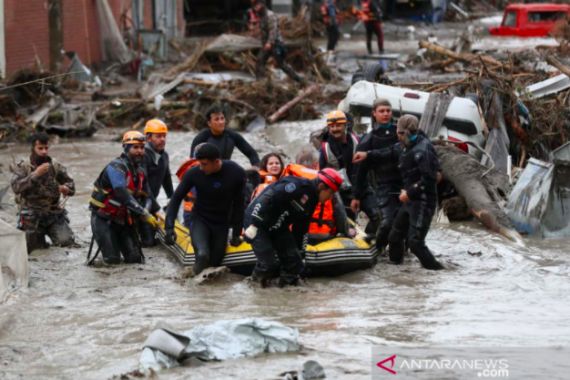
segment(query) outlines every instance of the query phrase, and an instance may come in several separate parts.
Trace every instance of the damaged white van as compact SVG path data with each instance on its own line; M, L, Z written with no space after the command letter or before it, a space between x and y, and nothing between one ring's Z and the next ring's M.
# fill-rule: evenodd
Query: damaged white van
M364 81L359 81L351 86L346 96L339 104L338 109L349 113L353 116L356 129L363 126L367 129L371 122L371 110L374 100L378 98L385 98L392 104L393 116L396 120L403 114L412 114L420 119L424 113L430 97L430 93ZM431 138L447 140L456 143L459 148L476 156L480 156L480 150L464 142L470 142L481 148L484 146L485 138L483 131L483 124L477 104L471 99L454 96L451 100L438 130L431 134Z

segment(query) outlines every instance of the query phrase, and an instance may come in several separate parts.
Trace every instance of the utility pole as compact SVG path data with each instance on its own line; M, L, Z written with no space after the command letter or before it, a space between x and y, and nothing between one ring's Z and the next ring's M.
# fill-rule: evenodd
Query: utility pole
M48 0L48 15L49 37L49 67L52 72L59 72L61 67L62 60L63 38L62 11L62 0Z

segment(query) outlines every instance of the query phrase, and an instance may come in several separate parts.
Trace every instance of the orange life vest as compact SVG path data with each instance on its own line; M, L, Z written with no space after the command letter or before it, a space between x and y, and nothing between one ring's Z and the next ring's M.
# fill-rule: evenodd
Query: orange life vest
M336 225L334 217L334 213L333 200L331 199L322 204L323 203L318 203L313 214L309 228L309 234L323 234L336 235ZM311 169L299 164L288 164L284 170L282 176L291 175L309 179L313 179L317 177L318 171L313 169Z
M335 236L337 232L336 229L336 225L334 215L334 210L333 201L334 200L330 199L323 203L319 202L316 207L312 217L308 232L309 234L313 234Z
M299 164L290 164L285 167L283 171L282 176L286 176L290 175L304 178L311 179L317 178L318 171Z
M190 169L194 167L199 165L199 161L193 158L189 158L179 168L176 173L176 175L179 179L181 181L185 173ZM190 212L193 207L193 203L195 200L195 194L190 191L185 197L183 202L184 212Z
M270 174L263 170L259 170L259 173L262 181L256 188L253 192L251 198L251 200L255 199L263 190L271 184L277 182L280 177L275 176Z

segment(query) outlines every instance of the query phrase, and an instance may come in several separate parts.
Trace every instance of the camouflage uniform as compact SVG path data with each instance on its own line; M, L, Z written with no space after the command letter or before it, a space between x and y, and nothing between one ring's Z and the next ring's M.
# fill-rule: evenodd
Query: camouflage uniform
M49 157L50 167L48 172L41 176L36 177L31 174L37 168L33 163L21 161L10 166L10 170L13 174L11 182L12 189L16 195L16 201L20 206L18 228L26 232L27 247L29 252L39 248L44 248L48 246L45 240L45 235L49 236L53 244L59 246L69 246L74 244L74 237L69 225L66 211L60 203L59 185L65 185L70 189L69 197L75 193L75 185L73 179L69 176L65 167Z

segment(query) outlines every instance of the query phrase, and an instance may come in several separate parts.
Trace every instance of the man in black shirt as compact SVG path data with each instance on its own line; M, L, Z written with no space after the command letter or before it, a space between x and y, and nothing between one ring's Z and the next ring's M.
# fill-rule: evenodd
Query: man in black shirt
M199 162L199 167L192 168L186 172L172 197L168 207L165 225L165 244L175 244L176 236L174 230L174 225L180 204L188 192L193 188L195 199L190 222L190 234L195 254L194 275L198 274L204 269L211 266L219 266L223 260L226 249L229 227L232 226L232 237L230 244L237 246L241 243L240 236L243 224L244 202L245 171L237 164L231 161L221 159L219 150L214 144L205 143L197 149L196 158Z
M221 107L214 105L207 110L206 115L208 129L204 129L196 136L192 142L190 153L190 157L194 158L196 147L202 143L207 142L216 146L220 152L222 160L230 160L234 149L236 146L249 160L252 166L258 166L260 161L258 154L250 144L238 133L232 130L226 128L226 121L224 113Z
M392 121L392 108L390 102L385 99L377 99L373 104L372 112L373 120L372 131L364 136L357 149L354 159L355 163L361 163L358 171L354 194L355 198L352 203L353 210L361 207L360 202L364 197L369 186L372 187L376 196L380 213L380 223L377 233L376 244L379 251L385 249L388 242L388 237L395 216L401 204L398 197L402 185L397 156L392 156L374 163L367 159L370 152L374 150L378 150L391 147L398 143L396 128Z
M168 129L165 123L158 119L151 119L145 124L144 133L147 139L145 147L144 165L147 175L147 179L153 200L157 200L161 187L164 188L167 197L171 198L173 191L173 187L169 165L169 158L168 154L165 150L166 140ZM155 229L150 225L146 223L141 223L139 230L143 247L150 247L155 245ZM160 206L157 202L153 202L153 206L150 212L154 213L160 210Z

